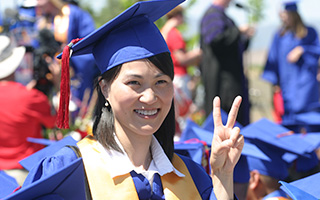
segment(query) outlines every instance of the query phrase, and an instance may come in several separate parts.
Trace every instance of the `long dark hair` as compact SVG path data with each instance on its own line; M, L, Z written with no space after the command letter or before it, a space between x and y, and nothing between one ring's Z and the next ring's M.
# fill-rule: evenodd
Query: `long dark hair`
M98 101L96 106L94 123L93 128L93 134L98 141L107 149L113 149L121 152L120 148L117 144L114 138L114 117L110 105L105 106L106 100L102 93L99 85L99 81L104 80L109 85L115 80L119 73L122 65L120 65L105 72L97 82L96 86L98 94ZM171 160L173 156L174 148L173 138L175 133L175 118L174 103L172 99L172 104L169 112L165 119L160 127L154 134L169 159ZM172 59L169 53L165 52L148 58L147 59L156 66L173 80L174 75Z
M288 15L288 16L293 22L293 23L292 27L283 26L282 31L281 29L280 35L283 36L286 32L291 31L293 31L298 38L302 38L306 36L306 32L307 30L305 25L301 17L297 11L286 11Z

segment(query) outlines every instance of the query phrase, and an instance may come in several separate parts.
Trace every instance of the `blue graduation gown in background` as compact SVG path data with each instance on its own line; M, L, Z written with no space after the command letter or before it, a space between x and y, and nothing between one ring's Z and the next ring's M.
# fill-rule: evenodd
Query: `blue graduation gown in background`
M307 27L307 34L303 39L298 38L291 32L287 32L282 36L280 35L280 31L276 33L272 42L265 68L263 73L262 78L274 85L279 85L281 88L283 97L285 113L283 117L283 122L290 123L294 123L294 114L309 111L309 107L319 102L319 95L318 82L316 78L317 74L320 51L318 36L316 30L310 27ZM301 46L304 48L304 52L299 60L295 63L289 63L287 60L287 54L297 46Z
M91 92L94 86L94 81L98 74L99 74L99 70L96 66L93 55L90 54L86 55L75 56L70 58L70 66L72 66L75 72L75 76L71 79L73 80L77 79L76 84L71 84L71 90L73 96L81 100L82 100L86 88L90 88ZM73 39L86 37L90 33L95 30L95 24L92 18L89 13L81 9L80 7L71 4L67 6L69 6L70 10L69 20L68 39L68 43Z

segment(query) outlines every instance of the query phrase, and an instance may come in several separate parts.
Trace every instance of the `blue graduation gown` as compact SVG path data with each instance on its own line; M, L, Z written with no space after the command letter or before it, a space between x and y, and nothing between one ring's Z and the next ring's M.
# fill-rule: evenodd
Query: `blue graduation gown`
M70 64L73 68L75 72L75 76L71 80L78 80L73 82L77 84L71 84L71 89L72 95L78 99L82 100L86 88L90 88L91 92L94 87L94 81L97 76L99 72L98 68L96 67L93 55L89 54L87 55L83 55L72 57L70 59ZM69 43L72 39L81 38L86 36L90 33L95 30L94 22L92 18L89 13L83 10L77 6L71 4L67 6L70 8L69 23L68 34L67 38Z
M49 156L43 160L31 170L22 187L26 187L39 179L43 179L53 174L59 169L69 164L77 158L76 154L69 148L65 147L52 156ZM188 169L192 177L195 184L202 199L216 199L216 198L213 192L212 186L212 182L208 174L204 171L203 167L199 165L190 159L181 155L180 157L184 162ZM143 191L147 190L140 187L144 187L143 184L136 185L137 191ZM157 181L157 185L159 185L159 181L156 177L155 181ZM137 176L134 180L139 179ZM143 179L142 182L147 182ZM134 181L135 183L138 181Z
M268 81L274 85L279 85L281 88L283 97L285 113L283 117L283 122L290 123L294 123L294 114L308 111L309 107L319 101L319 97L318 82L316 78L318 66L318 62L320 51L318 36L315 30L311 27L307 27L307 35L301 39L296 37L292 32L288 32L281 36L279 31L276 33L270 48L265 68L263 73L262 78ZM287 60L287 54L297 46L301 46L304 48L304 52L300 59L295 63L289 63Z

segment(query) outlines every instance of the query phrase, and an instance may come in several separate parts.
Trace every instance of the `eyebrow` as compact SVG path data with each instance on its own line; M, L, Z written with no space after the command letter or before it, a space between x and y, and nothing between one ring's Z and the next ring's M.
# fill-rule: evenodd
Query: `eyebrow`
M134 77L142 79L144 77L138 74L127 74L128 77ZM167 75L163 73L159 73L155 76L154 77L154 78L158 78L162 76L166 76Z

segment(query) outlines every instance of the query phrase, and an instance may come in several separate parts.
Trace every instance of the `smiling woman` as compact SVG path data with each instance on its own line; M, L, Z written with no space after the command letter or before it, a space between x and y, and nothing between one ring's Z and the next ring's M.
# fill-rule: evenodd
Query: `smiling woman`
M94 120L93 135L88 136L77 143L77 147L73 147L81 158L84 166L85 177L87 181L87 197L94 199L182 199L186 200L205 199L234 199L233 188L233 170L240 156L244 141L239 129L233 127L241 101L240 97L236 98L230 112L227 125L223 126L221 119L219 97L214 100L214 115L215 129L211 159L212 180L202 166L185 157L174 153L173 137L175 133L175 117L173 95L173 65L167 45L154 21L182 2L182 0L154 0L139 2L77 43L70 45L74 55L81 55L87 53L92 53L101 72L101 78L97 87L99 96ZM65 147L53 155L48 156L31 170L25 182L26 190L41 181L53 176L62 168L70 165L77 157L71 147ZM70 56L67 47L62 56ZM63 58L62 64L68 64Z

